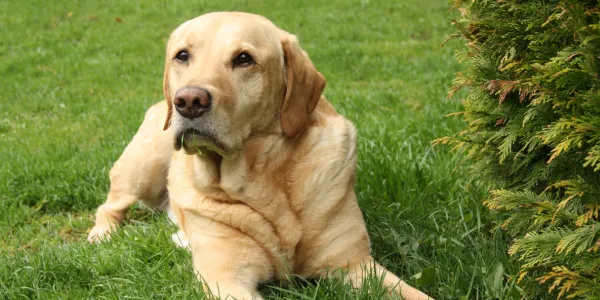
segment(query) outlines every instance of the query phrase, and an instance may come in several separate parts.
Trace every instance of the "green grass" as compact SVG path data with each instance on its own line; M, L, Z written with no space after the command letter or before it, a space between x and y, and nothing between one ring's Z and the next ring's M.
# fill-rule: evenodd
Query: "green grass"
M263 14L283 28L299 36L303 46L328 82L325 94L335 107L355 123L359 131L359 167L356 191L368 225L375 257L396 274L438 299L506 299L518 292L507 279L515 270L506 255L508 239L493 230L492 218L480 203L485 194L485 188L469 182L461 159L442 147L432 147L430 141L461 129L460 121L444 115L461 110L459 101L444 100L455 72L462 69L453 56L463 43L453 40L440 49L440 45L453 31L449 20L454 16L445 0L368 1L273 1L143 1L42 1L1 1L0 70L2 93L0 100L0 299L164 298L191 299L203 297L194 277L188 252L176 248L168 236L176 229L163 216L132 209L131 218L108 244L90 245L84 239L93 222L93 211L105 198L108 187L108 171L140 124L146 108L161 99L164 45L171 30L184 21L209 11L238 10ZM376 280L370 281L371 289L353 290L338 280L296 280L284 287L269 283L260 289L268 299L380 299L381 289Z

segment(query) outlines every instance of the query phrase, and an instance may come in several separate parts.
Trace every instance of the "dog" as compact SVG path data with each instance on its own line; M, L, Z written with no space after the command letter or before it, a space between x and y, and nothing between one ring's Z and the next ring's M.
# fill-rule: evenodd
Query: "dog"
M205 290L223 298L262 299L257 290L258 284L274 280L287 280L292 274L307 278L341 276L358 289L368 274L382 276L385 287L407 299L430 299L427 295L410 286L376 262L371 255L369 237L354 191L357 157L356 130L352 123L337 113L323 95L325 80L299 45L296 37L279 28L266 18L248 13L221 12L206 14L186 22L173 31L167 44L163 86L165 100L154 105L146 113L143 123L110 172L110 190L105 203L98 208L95 225L88 234L90 243L106 239L122 220L128 207L141 200L147 205L166 209L180 230L172 237L178 245L190 248L194 268Z

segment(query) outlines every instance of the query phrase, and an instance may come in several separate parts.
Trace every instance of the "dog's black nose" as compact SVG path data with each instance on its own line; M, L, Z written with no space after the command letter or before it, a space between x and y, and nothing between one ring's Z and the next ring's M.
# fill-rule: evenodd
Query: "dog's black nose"
M206 90L202 88L198 87L183 87L176 92L174 101L174 105L178 113L184 117L191 119L193 119L201 116L204 112L209 110L212 102L212 97L210 93Z

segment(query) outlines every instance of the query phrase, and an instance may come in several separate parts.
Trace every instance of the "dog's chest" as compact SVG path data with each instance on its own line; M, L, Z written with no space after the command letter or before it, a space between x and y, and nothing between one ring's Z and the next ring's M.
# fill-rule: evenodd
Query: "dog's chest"
M183 155L173 157L169 181L169 192L172 200L185 211L189 213L212 219L226 224L250 235L266 249L270 249L272 255L281 259L282 264L278 268L290 270L293 264L294 253L301 236L301 226L289 203L284 185L278 184L277 175L272 172L264 172L249 171L247 162L243 158L225 160L218 166L202 157ZM244 219L249 220L248 215L253 215L257 222L245 222L237 225L236 220ZM185 171L174 171L176 167Z

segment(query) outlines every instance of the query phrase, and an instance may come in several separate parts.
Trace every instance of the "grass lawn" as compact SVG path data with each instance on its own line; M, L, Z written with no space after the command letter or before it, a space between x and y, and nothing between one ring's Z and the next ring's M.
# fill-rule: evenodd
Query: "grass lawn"
M1 1L0 70L2 93L0 97L0 299L85 299L89 298L196 299L203 296L192 270L190 254L171 243L170 236L176 229L165 216L133 208L127 221L109 244L89 245L86 241L87 230L92 226L94 209L104 201L108 187L108 172L138 127L147 107L161 99L164 46L171 30L184 21L209 11L236 10L259 13L300 37L303 46L328 82L325 94L335 107L355 123L359 131L359 167L356 191L371 234L374 256L396 274L438 299L507 299L517 291L506 278L516 270L507 259L507 238L493 230L492 218L480 203L486 189L468 180L462 160L444 147L432 147L430 141L461 129L460 120L444 116L461 109L459 100L444 100L455 73L463 68L454 58L454 52L464 46L462 41L451 41L440 49L440 45L453 31L449 21L453 16L446 0L279 1L275 0L219 1L115 1ZM355 291L338 280L297 280L286 286L267 284L260 290L267 299L378 299L382 296L375 280L370 294L367 290Z

